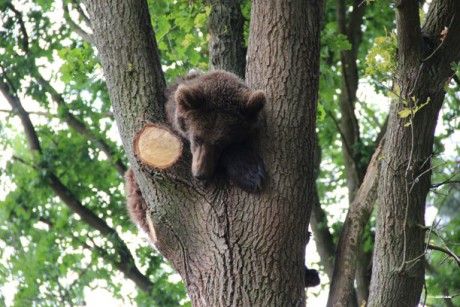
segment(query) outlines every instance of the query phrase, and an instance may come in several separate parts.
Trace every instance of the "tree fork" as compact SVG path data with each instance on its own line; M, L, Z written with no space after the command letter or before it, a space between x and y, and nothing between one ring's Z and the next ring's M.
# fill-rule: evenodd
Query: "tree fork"
M190 170L190 152L163 173L141 171L134 153L133 141L140 126L139 117L158 124L165 124L164 97L164 82L146 1L136 0L112 1L111 5L95 0L87 0L86 3L107 82L117 124L137 182L149 208L151 222L156 234L156 246L179 273L184 281L193 304L199 306L305 306L304 273L304 256L313 187L313 156L315 141L315 122L319 69L319 32L323 1L294 1L288 4L278 0L267 6L266 1L254 1L253 6L250 43L252 64L247 73L250 88L266 90L272 100L267 109L267 125L260 138L260 151L270 171L269 187L260 194L248 194L234 187L218 184L202 187L192 178ZM271 28L276 35L268 34Z

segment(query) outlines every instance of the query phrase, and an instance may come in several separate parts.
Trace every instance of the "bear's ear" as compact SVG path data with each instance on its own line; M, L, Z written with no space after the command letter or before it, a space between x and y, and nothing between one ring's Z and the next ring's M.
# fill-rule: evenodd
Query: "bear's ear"
M181 84L177 89L175 93L175 98L179 112L184 113L192 109L199 108L202 103L202 95L200 89Z
M264 106L267 100L266 96L264 92L260 90L255 90L257 91L251 91L248 99L245 106L244 107L244 112L248 115L252 116L257 115L257 114Z

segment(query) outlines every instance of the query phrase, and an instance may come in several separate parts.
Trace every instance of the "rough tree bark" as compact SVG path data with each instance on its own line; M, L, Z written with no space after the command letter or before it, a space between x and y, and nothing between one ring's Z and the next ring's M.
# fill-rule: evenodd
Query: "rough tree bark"
M344 0L339 0L337 3L336 13L339 32L346 36L351 45L351 49L346 51L341 51L342 77L341 93L339 102L341 114L341 120L340 125L342 140L342 151L346 173L350 210L354 210L352 207L354 199L363 180L366 171L362 152L358 149L362 143L359 128L358 121L355 114L355 105L357 101L357 92L359 83L358 64L357 59L363 33L361 28L367 6L360 0L353 1L353 10L347 14ZM363 301L367 301L368 295L368 289L370 276L366 272L366 268L369 266L371 255L366 253L362 250L362 246L357 246L359 252L355 255L361 259L355 264L356 270L355 274L356 288L356 300L348 298L349 306L358 305ZM335 275L343 274L344 270L335 270ZM359 219L364 228L368 221Z
M455 0L436 0L432 1L424 26L420 29L419 8L419 0L402 0L397 2L398 62L399 66L395 79L395 90L401 98L391 104L388 126L383 149L383 159L378 188L379 202L371 286L369 298L369 306L414 306L418 304L424 282L424 271L423 258L425 246L424 241L424 213L426 196L430 187L430 172L435 127L444 96L444 89L453 73L450 67L451 63L460 60L460 3ZM411 108L411 115L403 119L398 112L405 108ZM441 34L446 26L448 33ZM426 102L424 108L416 109ZM403 126L411 122L410 126Z
M211 36L209 44L209 63L211 69L221 69L232 72L240 77L244 79L245 75L246 61L246 49L244 45L244 17L241 11L241 0L210 0L206 1L211 5L211 10L208 25L208 29Z
M273 1L268 4L264 1L254 1L249 44L247 79L252 88L266 90L269 99L266 109L266 126L261 134L259 147L269 173L269 179L263 192L258 195L251 195L232 187L219 185L200 186L190 176L190 155L185 151L184 158L169 170L161 172L140 167L133 155L132 141L135 133L142 125L142 119L164 123L164 81L146 3L140 0L112 1L109 6L105 1L87 0L86 4L90 15L96 44L99 51L107 82L115 115L127 154L142 192L150 208L150 220L157 239L156 246L181 275L193 304L199 306L305 306L304 275L304 256L307 237L307 224L312 202L314 136L319 67L319 27L323 1Z
M355 114L355 106L357 99L356 95L359 81L357 58L362 36L362 32L361 27L366 7L360 0L355 0L353 6L353 10L350 14L346 15L346 8L344 0L337 1L336 13L339 33L346 36L351 45L351 49L340 52L342 75L341 93L339 102L341 114L340 128L342 140L342 149L347 179L347 185L349 192L349 202L352 203L364 176L365 170L358 162L362 159L360 152L355 149L357 144L361 143L358 121Z
M354 278L359 259L359 255L362 251L361 247L363 239L363 233L366 225L372 212L374 203L377 196L378 176L380 166L379 161L382 150L382 145L380 145L374 154L369 165L363 182L354 200L350 206L340 237L336 252L336 259L333 276L331 283L327 306L353 306L357 305L357 298L355 292L355 287ZM360 301L359 307L364 302Z

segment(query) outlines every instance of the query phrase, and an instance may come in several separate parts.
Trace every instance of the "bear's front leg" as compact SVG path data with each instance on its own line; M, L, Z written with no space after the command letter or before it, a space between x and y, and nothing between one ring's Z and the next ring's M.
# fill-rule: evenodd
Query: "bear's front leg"
M262 159L251 150L249 145L244 143L238 143L230 146L223 151L220 161L223 168L232 182L245 191L252 193L255 193L261 191L266 175L265 167Z

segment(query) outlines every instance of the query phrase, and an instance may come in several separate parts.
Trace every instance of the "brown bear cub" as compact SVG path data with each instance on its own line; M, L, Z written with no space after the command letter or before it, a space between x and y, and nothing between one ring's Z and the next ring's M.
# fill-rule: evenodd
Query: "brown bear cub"
M230 73L219 70L215 70L204 74L194 73L180 79L168 88L166 109L169 120L174 130L189 142L192 154L192 173L195 178L201 180L210 180L218 171L226 174L229 180L245 191L254 193L260 191L266 174L262 159L251 150L250 141L257 132L259 125L259 114L266 102L266 97L263 91L249 89L241 79Z

